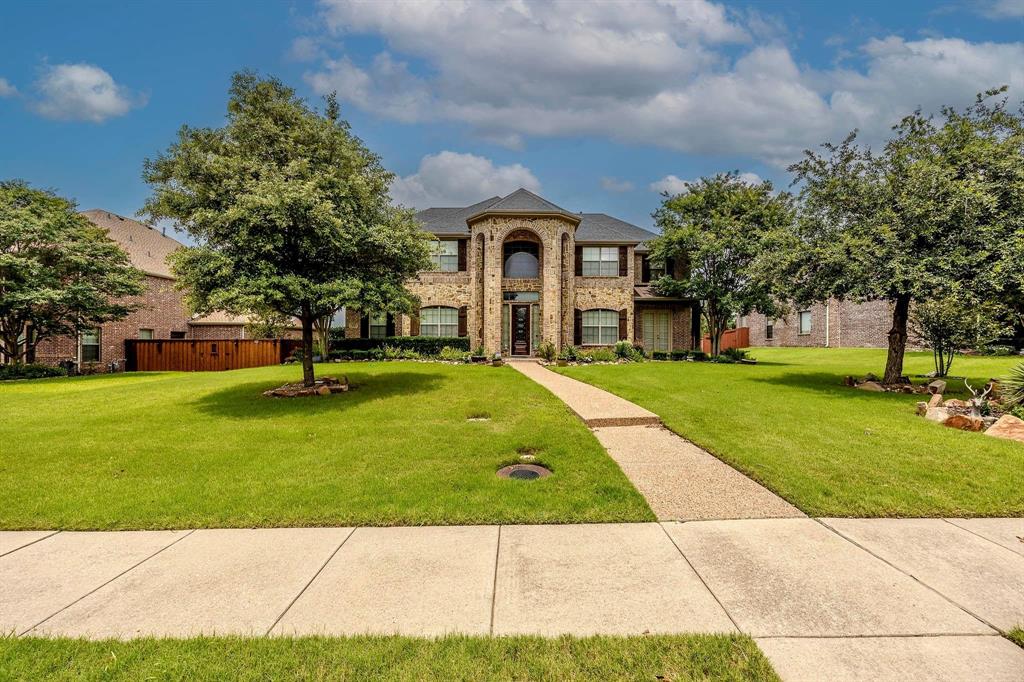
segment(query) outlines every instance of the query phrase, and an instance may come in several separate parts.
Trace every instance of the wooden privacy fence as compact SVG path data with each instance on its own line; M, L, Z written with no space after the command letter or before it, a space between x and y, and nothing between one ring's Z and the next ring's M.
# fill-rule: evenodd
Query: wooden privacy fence
M301 341L286 339L252 340L126 340L126 371L216 371L273 365L282 363L296 348L301 346Z
M739 327L735 329L725 331L720 340L720 350L723 351L732 348L746 348L750 346L749 337L749 327ZM706 353L711 353L711 341L710 336L704 336L702 340L702 351Z

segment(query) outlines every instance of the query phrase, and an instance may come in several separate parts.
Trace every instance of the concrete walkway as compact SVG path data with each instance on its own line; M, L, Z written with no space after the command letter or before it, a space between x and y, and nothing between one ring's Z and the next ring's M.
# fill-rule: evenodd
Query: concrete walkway
M517 362L510 365L543 386L560 399L591 428L606 450L645 498L659 520L690 520L803 517L803 513L791 504L710 454L660 425L660 420L654 413L601 389L551 371L536 362Z
M184 636L203 634L277 635L378 633L435 636L447 633L574 635L744 631L757 639L784 679L951 679L1021 680L1024 676L1024 651L997 635L1024 621L1024 553L1007 539L1024 537L1023 519L951 520L876 520L804 518L631 524L385 528L338 528L116 532L0 532L0 630L22 635L105 637Z

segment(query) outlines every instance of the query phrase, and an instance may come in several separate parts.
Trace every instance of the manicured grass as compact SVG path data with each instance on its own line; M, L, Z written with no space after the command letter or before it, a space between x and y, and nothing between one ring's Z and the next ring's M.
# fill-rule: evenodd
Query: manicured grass
M1020 647L1024 648L1024 629L1019 628L1015 628L1009 632L1006 636Z
M809 514L819 516L1024 516L1024 445L946 428L916 416L915 407L921 396L867 392L842 386L843 375L882 374L885 351L868 349L755 349L751 352L759 361L758 366L659 362L630 365L579 366L559 369L565 374L612 391L657 413L668 427L761 482ZM1003 375L1021 358L987 358L957 358L952 373L965 376L978 388L989 378ZM910 353L905 368L912 375L932 371L931 354ZM949 388L962 398L967 394L961 381L949 379Z
M393 637L320 638L281 639L207 638L180 640L88 641L64 639L0 639L0 678L26 680L376 680L673 680L710 680L777 681L769 663L749 637L696 635L623 638L606 637L545 639L536 637L495 638L451 637L434 640Z
M266 399L260 392L300 377L300 368L291 366L212 373L127 374L0 384L0 529L118 529L341 525L390 525L642 521L654 519L646 503L579 420L556 398L512 369L410 362L337 364L317 367L321 374L347 374L355 388L350 393L306 399ZM530 449L555 475L540 481L498 480L495 470L517 460L520 448ZM469 422L466 417L485 413L491 420Z

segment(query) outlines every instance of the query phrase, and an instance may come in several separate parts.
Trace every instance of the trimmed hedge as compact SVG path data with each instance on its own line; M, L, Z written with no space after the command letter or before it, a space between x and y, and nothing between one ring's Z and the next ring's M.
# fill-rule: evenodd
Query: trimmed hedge
M41 364L0 365L0 380L35 379L63 376L67 375L66 369L59 367Z
M661 361L668 360L670 356L669 352L663 351L653 351L651 355L652 359Z
M689 351L685 350L672 350L671 353L671 359L674 361L681 361L686 359L689 355Z
M365 352L387 346L404 350L412 350L424 356L439 356L443 347L449 347L457 350L470 351L468 337L437 337L415 336L400 336L400 337L340 339L332 340L331 344L333 349L330 354L330 358L343 358L345 353L353 353L357 351Z

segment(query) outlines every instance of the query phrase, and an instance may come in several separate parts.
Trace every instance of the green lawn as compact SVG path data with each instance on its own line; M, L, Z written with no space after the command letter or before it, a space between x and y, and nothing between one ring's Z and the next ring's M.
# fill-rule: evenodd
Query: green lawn
M0 678L23 680L379 680L669 680L676 682L695 680L778 681L767 660L747 636L694 636L596 637L583 639L524 637L507 638L451 637L434 640L395 637L315 638L284 639L206 638L184 640L148 639L129 641L100 641L0 638Z
M1012 641L1023 648L1024 648L1024 629L1020 628L1016 628L1007 633L1007 637Z
M630 365L579 366L558 369L563 373L610 390L659 414L669 428L758 480L812 516L1024 516L1024 445L942 427L915 415L915 404L921 396L865 392L840 385L845 374L883 373L885 351L867 349L756 349L751 352L760 362L756 366L658 362ZM973 358L957 358L952 373L964 375L977 387L990 377L1003 376L1020 358ZM923 374L933 369L930 353L909 353L906 364L908 374ZM948 380L962 398L967 395L961 381Z
M140 373L0 384L0 529L114 529L342 525L388 525L642 521L654 519L646 503L579 420L556 398L512 369L410 362L336 364L318 367L319 373L348 374L355 390L323 398L269 399L260 391L300 378L300 367L286 366L217 373ZM555 474L536 481L501 480L494 475L499 467L518 460L518 450L526 448ZM488 413L491 421L469 422L467 416Z

